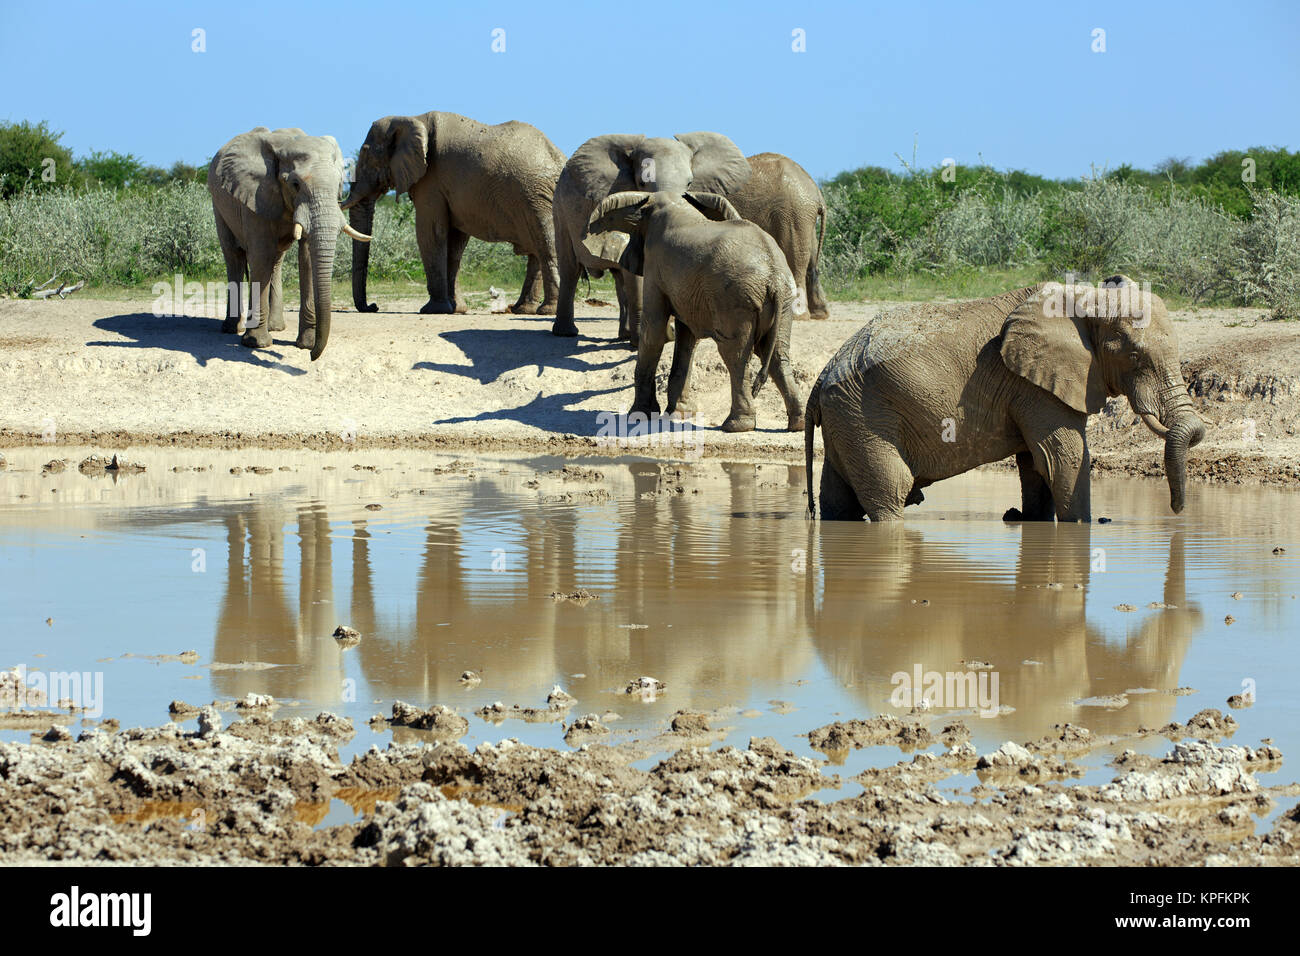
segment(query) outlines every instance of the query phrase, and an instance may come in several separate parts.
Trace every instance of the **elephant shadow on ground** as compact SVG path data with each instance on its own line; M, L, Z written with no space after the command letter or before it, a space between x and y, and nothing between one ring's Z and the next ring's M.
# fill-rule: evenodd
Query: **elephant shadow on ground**
M466 329L443 332L440 337L457 347L469 361L470 365L426 362L417 363L413 368L459 375L474 379L480 384L490 384L505 374L532 366L549 369L582 372L605 370L635 359L635 353L628 350L625 343L580 336L576 339L551 336L548 327L544 334L522 335L518 329ZM582 357L605 352L620 353L614 361L599 363L582 361Z
M463 376L483 385L491 384L504 376L533 366L537 368L538 383L536 396L524 405L468 416L451 417L437 421L438 425L507 420L548 430L580 435L595 435L601 426L598 411L570 408L596 396L624 392L631 384L606 388L546 394L540 384L545 370L558 370L583 373L610 369L634 359L623 343L584 337L562 339L549 334L549 325L545 334L521 336L518 330L465 329L443 333L442 337L455 346L469 359L469 365L418 361L412 369ZM614 361L592 363L582 360L584 356L610 352L619 354Z
M157 316L150 313L126 313L96 320L92 326L102 331L122 336L133 341L88 341L85 346L134 349L159 349L190 354L201 368L214 360L238 362L280 371L296 376L308 374L305 369L286 364L282 361L290 351L299 351L290 339L276 343L273 349L252 349L242 346L238 335L221 332L222 319L191 316ZM292 333L281 332L276 335L287 335Z

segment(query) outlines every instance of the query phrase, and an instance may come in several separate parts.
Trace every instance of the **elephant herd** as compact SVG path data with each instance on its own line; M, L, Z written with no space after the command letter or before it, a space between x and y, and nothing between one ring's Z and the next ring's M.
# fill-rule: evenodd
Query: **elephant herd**
M917 308L870 320L830 360L803 406L790 365L791 324L797 314L822 319L830 315L817 273L827 213L818 186L798 164L776 153L745 156L729 138L711 131L665 138L609 134L587 140L567 159L539 129L517 121L489 126L449 112L415 116L388 116L370 125L345 203L343 155L334 137L260 127L235 137L213 156L208 181L231 291L222 331L241 333L246 347L269 347L271 332L284 329L280 263L291 245L298 241L301 304L297 345L318 359L329 341L334 244L341 231L354 240L352 291L357 311L377 311L367 300L368 250L376 201L390 190L410 195L429 297L422 314L464 312L456 277L468 238L508 243L529 262L514 313L554 314L553 334L575 337L574 300L580 278L612 272L619 302L619 336L637 350L633 413L656 414L655 375L664 344L676 335L667 391L668 414L689 415L695 408L690 386L693 350L699 337L714 339L731 378L731 409L722 430L747 432L756 426L751 399L769 376L784 399L790 431L805 430L810 513L816 513L812 465L814 429L822 427L826 454L820 484L821 518L894 520L934 482L1013 455L1020 469L1022 502L1007 519L1090 521L1086 422L1110 397L1121 396L1164 442L1173 511L1183 509L1186 454L1206 433L1183 386L1173 328L1163 302L1124 276L1111 277L1095 289L1046 283L980 301ZM750 389L744 376L755 355L761 368Z

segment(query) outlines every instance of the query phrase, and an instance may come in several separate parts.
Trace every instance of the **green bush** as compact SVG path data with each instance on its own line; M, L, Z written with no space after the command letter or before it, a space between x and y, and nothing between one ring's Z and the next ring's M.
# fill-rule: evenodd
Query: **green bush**
M1245 302L1267 304L1275 318L1300 319L1300 200L1271 191L1257 191L1252 193L1253 215L1240 229L1235 246L1235 272L1238 294Z

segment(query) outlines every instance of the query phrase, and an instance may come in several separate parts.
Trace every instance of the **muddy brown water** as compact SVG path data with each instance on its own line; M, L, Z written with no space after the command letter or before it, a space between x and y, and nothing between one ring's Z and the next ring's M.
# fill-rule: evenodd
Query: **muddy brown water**
M199 705L253 693L274 695L282 716L313 716L323 708L353 718L359 732L343 753L385 744L391 732L366 725L395 701L452 706L471 721L466 744L510 738L565 748L561 722L486 721L472 712L492 702L541 708L557 683L579 701L567 714L606 714L612 742L658 735L677 710L707 711L725 743L768 735L807 755L806 731L838 719L907 712L896 675L971 674L986 700L957 700L946 687L931 709L966 721L980 750L1036 738L1063 721L1108 734L1160 726L1254 689L1255 706L1235 711L1238 743L1272 738L1290 758L1300 745L1299 564L1296 494L1272 489L1193 485L1185 515L1172 516L1162 481L1095 480L1094 513L1113 520L1088 527L1004 524L998 516L1017 499L1017 480L1011 472L985 471L936 485L900 525L805 522L803 468L781 464L464 456L381 452L306 453L139 449L144 474L89 477L76 466L92 449L12 449L0 478L0 665L32 673L101 675L103 715L129 726L158 724L175 697ZM855 753L832 773L901 759L896 748ZM666 685L653 697L623 693L628 683L646 675ZM363 633L359 646L342 650L330 635L342 623ZM597 598L581 604L551 598L578 588ZM1089 758L1097 775L1109 780L1105 752ZM1169 743L1155 737L1137 748L1162 753ZM55 457L70 461L61 474L41 468ZM7 739L28 739L31 727L2 731ZM466 669L480 673L481 683L462 684Z

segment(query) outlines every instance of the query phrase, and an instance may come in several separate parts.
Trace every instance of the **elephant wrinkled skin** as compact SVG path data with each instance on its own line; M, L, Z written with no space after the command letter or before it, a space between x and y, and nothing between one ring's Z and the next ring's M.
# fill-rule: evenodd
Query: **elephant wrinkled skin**
M332 271L338 232L345 231L361 244L371 238L345 224L338 205L342 194L343 160L338 144L332 136L313 137L296 128L271 130L260 126L227 142L210 162L208 182L230 290L222 331L243 333L242 345L263 348L271 346L271 332L284 329L281 277L282 257L292 243L299 239L300 313L297 347L311 350L313 362L323 353L330 333Z
M556 183L566 159L539 129L517 120L489 126L457 114L437 111L414 116L388 116L373 122L358 157L355 179L346 204L353 226L363 233L371 230L375 202L389 190L408 192L415 209L415 226L430 300L419 310L425 314L463 313L467 308L457 289L457 275L468 238L511 243L516 254L528 256L527 274L513 313L554 313L559 285L551 204ZM377 311L377 305L367 303L368 247L355 245L352 281L354 305L359 312Z
M682 196L669 193L625 192L608 197L594 209L583 244L589 256L603 268L618 267L644 278L644 308L635 375L636 396L632 413L658 414L654 382L670 316L677 316L677 333L668 387L668 414L692 414L690 376L694 346L700 337L714 339L731 376L732 410L722 426L724 431L750 431L756 426L752 400L770 373L786 404L789 431L802 429L802 408L789 363L791 325L797 294L796 283L775 240L756 225L743 219L722 196L691 191ZM751 392L745 388L744 378L750 358L757 353L761 367Z
M1008 510L1007 520L1089 521L1091 517L1086 418L1102 409L1108 397L1124 395L1143 422L1165 441L1165 462L1173 512L1181 512L1185 499L1187 451L1206 434L1182 379L1175 335L1164 302L1121 275L1094 286L1048 283L977 301L905 309L875 318L849 339L825 367L808 398L805 441L810 514L816 513L812 464L814 428L822 426L825 455L820 487L822 519L879 521L901 518L904 506L924 500L920 490L936 481L1015 455L1022 482L1022 508Z

